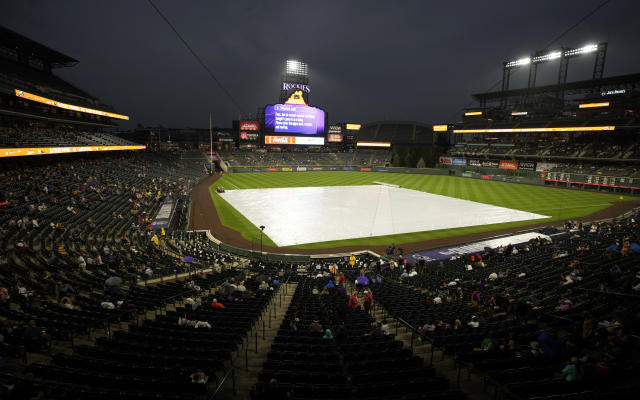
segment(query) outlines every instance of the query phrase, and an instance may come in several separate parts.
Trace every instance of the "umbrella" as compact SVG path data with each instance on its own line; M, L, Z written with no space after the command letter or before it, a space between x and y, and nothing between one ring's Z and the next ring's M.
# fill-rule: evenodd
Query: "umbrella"
M185 262L193 262L194 260L194 258L190 256L184 256L182 260Z
M359 284L363 286L365 286L369 285L370 281L367 277L363 275L364 276L359 276L356 281Z
M114 276L105 280L105 285L109 287L118 287L122 283L122 279L120 277Z
M619 248L619 246L615 244L610 245L607 249L610 250L618 250Z
M640 253L640 244L633 242L630 246L633 251L637 253Z

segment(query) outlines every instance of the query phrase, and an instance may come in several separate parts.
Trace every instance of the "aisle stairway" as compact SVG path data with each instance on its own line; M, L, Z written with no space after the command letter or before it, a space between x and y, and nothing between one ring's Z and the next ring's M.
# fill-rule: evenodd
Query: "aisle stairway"
M249 336L249 342L244 344L232 357L235 377L229 375L214 399L220 400L231 399L238 400L249 399L249 392L256 381L273 343L296 289L297 283L286 283L280 288L273 301L262 314L262 321L258 321L254 326ZM233 385L233 378L235 378L235 396Z

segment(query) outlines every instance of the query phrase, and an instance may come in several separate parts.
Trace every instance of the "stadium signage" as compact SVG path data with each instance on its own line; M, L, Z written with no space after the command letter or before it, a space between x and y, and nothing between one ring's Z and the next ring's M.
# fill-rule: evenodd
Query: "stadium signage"
M466 166L467 162L466 163L466 159L462 158L452 158L452 163L453 165Z
M613 90L605 91L601 92L601 96L615 95L620 94L624 94L626 93L626 89L621 89L617 90Z
M69 104L60 102L17 89L14 88L15 96L28 100L45 104L69 110L91 114L103 116L113 118L125 120L129 120L129 116L97 110Z
M518 163L517 161L505 160L500 160L499 164L499 168L502 169L511 169L513 170L518 169Z
M465 112L464 115L467 116L478 116L483 114L483 112L481 111L474 111L470 112Z
M307 170L307 168L305 167L297 167L296 170L298 172L306 172Z
M440 157L439 162L442 164L451 165L452 163L452 159L449 157Z
M246 132L242 131L244 132L240 132L240 138L243 140L257 140L260 134L251 132Z
M321 167L313 167L312 170L315 171L323 171L323 168Z
M484 167L495 168L499 168L499 164L500 165L498 161L490 160L482 160L481 162L481 166Z
M342 134L332 133L328 133L327 137L327 141L330 142L342 142L343 140L343 136Z
M536 169L536 162L532 162L520 161L518 164L518 169L523 170L535 171Z
M283 167L280 169L284 172L292 172L293 170L293 168L287 167Z
M481 167L482 165L481 161L477 159L469 159L469 166Z
M360 130L361 128L361 124L347 123L346 125L346 129L349 130Z
M358 141L357 143L357 147L387 147L385 148L391 147L391 143L389 142L374 142Z
M359 169L361 170L359 171L364 172L371 172L371 168L365 167Z
M258 121L241 120L239 124L241 132L242 131L259 131L260 127L260 125Z
M266 171L269 172L277 172L278 170L278 168L266 168Z
M446 132L448 129L448 125L433 125L433 131L440 132Z
M555 167L557 167L557 164L555 163L541 162L536 164L536 171L540 172L543 171L549 170Z
M265 144L288 145L324 145L324 137L306 137L284 136L265 136Z
M339 125L330 125L328 131L328 133L334 133L341 134L342 132L342 127Z
M492 180L493 176L491 175L481 175L481 179L486 180Z
M0 158L9 157L43 155L74 153L86 152L103 151L137 150L141 150L147 147L143 145L138 146L96 146L74 147L62 147L40 148L8 148L0 149Z
M584 127L562 127L540 128L508 128L486 129L459 129L453 130L453 133L527 133L550 132L575 132L598 131L611 131L615 130L615 126L586 126Z
M301 90L306 93L310 93L310 89L308 85L304 84L296 83L282 82L282 90L285 91L293 90L297 89Z

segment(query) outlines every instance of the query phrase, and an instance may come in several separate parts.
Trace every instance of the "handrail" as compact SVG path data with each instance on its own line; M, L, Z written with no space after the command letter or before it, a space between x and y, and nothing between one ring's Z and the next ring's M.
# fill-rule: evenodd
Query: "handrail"
M229 375L230 374L232 375L233 391L234 396L236 394L235 379L235 370L232 366L222 378L220 382L218 384L215 390L211 396L207 399L211 400L215 399L219 391L221 390Z

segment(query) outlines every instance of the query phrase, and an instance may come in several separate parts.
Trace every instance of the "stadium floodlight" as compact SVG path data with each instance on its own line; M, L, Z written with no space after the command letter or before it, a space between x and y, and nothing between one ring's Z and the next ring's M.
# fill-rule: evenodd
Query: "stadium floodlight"
M588 108L607 107L610 105L610 102L598 102L596 103L587 103L579 104L579 108L581 109Z
M528 115L528 112L526 111L512 111L511 114L513 116L523 116Z
M505 64L505 68L510 68L525 65L527 65L531 63L531 58L527 57L526 57L513 61L509 62Z
M582 127L578 126L579 127L561 127L539 128L507 128L485 129L465 129L453 130L453 133L528 133L551 132L576 132L599 131L614 131L616 126L586 126Z
M286 72L287 74L308 76L307 69L307 64L301 61L293 59L290 59L286 60Z
M567 50L564 54L565 57L584 54L588 53L599 50L598 49L598 45L596 44L589 44L585 46L580 48Z
M537 56L532 59L532 62L535 63L543 62L559 58L563 55L561 51L553 51L555 52L548 53L543 55Z
M481 111L474 111L470 112L465 112L464 115L467 116L476 116L481 115L484 113Z

